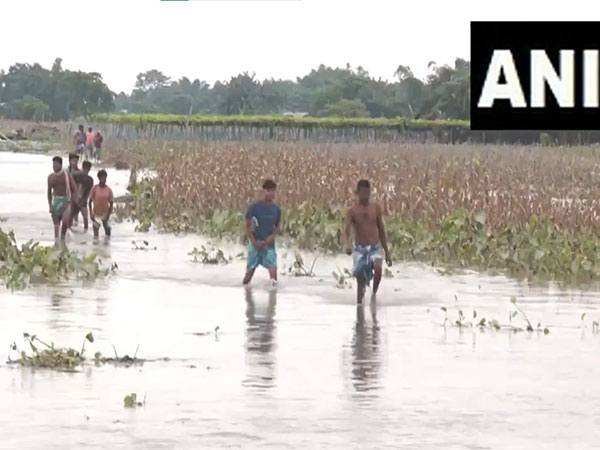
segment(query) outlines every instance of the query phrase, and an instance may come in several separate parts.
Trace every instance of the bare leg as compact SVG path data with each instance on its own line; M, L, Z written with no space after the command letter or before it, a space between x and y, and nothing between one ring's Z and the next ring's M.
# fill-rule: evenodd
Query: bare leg
M89 226L88 213L87 209L85 208L81 208L81 213L83 218L84 228L84 232L87 232Z
M71 210L70 206L67 206L64 211L62 217L61 238L62 242L63 241L65 240L67 231L70 226L71 216Z
M277 268L275 267L269 267L268 269L269 275L271 280L277 281Z
M105 233L106 236L109 237L111 236L111 228L108 223L108 219L102 222Z
M366 284L364 280L361 278L357 278L357 304L362 304L365 293L366 288Z
M55 241L58 241L59 236L60 224L61 224L60 220L57 220L53 218L54 233L55 237Z
M247 271L244 277L243 282L244 285L248 285L252 279L253 275L254 275L255 269L252 269Z
M382 275L382 259L378 259L374 261L374 279L373 290L373 294L374 296L377 292L381 281Z
M95 221L93 221L92 224L94 239L96 239L96 241L99 237L99 231L100 227L98 223L97 225Z

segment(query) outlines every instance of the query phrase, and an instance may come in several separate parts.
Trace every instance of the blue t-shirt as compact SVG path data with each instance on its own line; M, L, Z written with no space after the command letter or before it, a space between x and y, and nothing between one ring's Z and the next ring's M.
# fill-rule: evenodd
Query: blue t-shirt
M281 216L281 211L278 205L274 203L267 203L263 201L257 201L248 208L246 215L246 220L253 220L254 237L258 240L264 240L271 235L275 227L280 224Z

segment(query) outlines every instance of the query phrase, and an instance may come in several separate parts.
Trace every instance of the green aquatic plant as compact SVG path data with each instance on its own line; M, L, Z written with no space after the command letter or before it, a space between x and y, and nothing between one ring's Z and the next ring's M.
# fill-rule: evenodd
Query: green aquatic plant
M472 315L472 320L468 320L462 309L457 306L457 319L453 322L449 319L447 307L443 306L440 308L444 313L444 320L442 326L446 327L448 323L462 329L478 329L482 331L488 329L499 331L504 329L514 332L519 332L526 331L530 333L535 331L546 335L550 333L549 327L543 327L540 321L535 328L534 328L523 310L517 306L517 301L515 297L510 299L511 304L515 309L509 312L509 324L502 324L494 318L479 317L477 311L473 308ZM514 324L513 320L517 315L521 316L526 325L524 328Z
M93 253L86 256L81 256L77 253L64 248L42 246L38 242L30 241L18 246L13 232L4 232L0 227L0 277L8 289L24 289L31 283L55 283L64 279L75 278L85 280L94 280L98 278L105 277L112 271L116 270L116 264L112 265L110 269L102 267L102 261Z
M192 257L192 262L197 263L216 265L219 264L229 264L233 259L231 256L227 257L224 252L220 249L213 247L207 249L203 244L199 249L195 247L188 255Z
M132 408L145 406L146 400L146 395L144 395L144 399L143 402L141 402L137 401L137 395L136 393L132 393L130 394L125 396L123 401L124 403L124 407L127 408Z
M297 277L315 277L314 269L316 262L320 255L321 254L317 254L314 258L310 268L306 268L304 260L301 254L297 251L294 252L294 262L281 274Z
M8 363L17 363L22 366L29 367L71 371L81 364L85 361L84 355L86 342L94 343L94 338L91 332L85 336L80 352L72 348L55 347L54 343L47 344L36 336L28 333L23 333L24 340L29 345L30 351L29 355L25 350L19 350L15 342L10 347L8 358ZM11 358L11 352L14 351L19 354L19 358L15 362ZM39 348L40 344L44 348Z
M157 250L157 246L151 247L148 241L144 240L140 242L139 243L134 240L132 242L133 247L131 248L134 250L145 250L143 251L150 250Z

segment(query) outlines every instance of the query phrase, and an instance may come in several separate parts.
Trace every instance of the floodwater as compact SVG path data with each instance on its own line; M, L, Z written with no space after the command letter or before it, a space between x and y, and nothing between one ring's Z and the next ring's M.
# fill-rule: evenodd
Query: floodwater
M474 274L443 276L431 268L418 265L394 266L394 277L385 279L375 306L356 307L354 291L336 288L330 271L351 265L348 256L317 259L314 279L282 277L276 291L270 290L265 271L258 273L252 291L239 286L244 269L241 260L222 267L195 265L186 253L207 241L200 237L134 233L132 223L115 224L111 243L93 246L91 237L78 234L69 237L69 247L86 252L94 250L120 267L115 276L88 286L76 281L56 287L35 287L16 293L0 289L0 345L7 349L13 340L22 345L23 331L60 345L78 347L89 330L97 340L87 346L88 357L96 352L127 354L150 359L168 358L137 367L85 366L77 373L25 369L0 361L0 449L196 449L200 448L281 449L600 449L600 363L600 336L593 335L591 322L600 319L597 293L530 287L502 278ZM45 180L52 167L48 156L0 153L0 216L9 218L2 228L13 228L20 242L31 238L49 243L53 238L45 195ZM443 305L455 321L459 306L470 319L475 308L479 316L507 323L513 294L531 321L550 328L550 334L460 330L454 326L443 327ZM109 170L109 182L117 195L124 192L128 173ZM123 396L133 392L147 400L144 408L124 409ZM157 250L132 250L131 240L145 240ZM236 255L242 248L222 247L229 254ZM582 328L581 313L586 312L588 327Z

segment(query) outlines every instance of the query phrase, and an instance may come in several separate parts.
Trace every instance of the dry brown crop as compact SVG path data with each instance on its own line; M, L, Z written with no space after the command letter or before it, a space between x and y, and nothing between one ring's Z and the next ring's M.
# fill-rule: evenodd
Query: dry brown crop
M247 143L214 142L204 143L154 146L154 154L159 154L156 165L160 182L155 192L159 213L173 217L179 213L202 216L216 209L221 210L241 209L259 194L262 179L272 177L278 184L278 200L286 208L294 208L306 203L314 205L335 207L350 204L357 180L364 177L372 181L377 199L383 204L386 215L399 216L406 220L438 222L455 210L486 211L488 224L493 228L501 225L521 226L530 221L533 215L550 219L561 229L575 229L582 226L595 226L599 225L600 171L600 150L591 147L569 148L420 144L381 144ZM138 143L147 155L151 154L152 143Z

